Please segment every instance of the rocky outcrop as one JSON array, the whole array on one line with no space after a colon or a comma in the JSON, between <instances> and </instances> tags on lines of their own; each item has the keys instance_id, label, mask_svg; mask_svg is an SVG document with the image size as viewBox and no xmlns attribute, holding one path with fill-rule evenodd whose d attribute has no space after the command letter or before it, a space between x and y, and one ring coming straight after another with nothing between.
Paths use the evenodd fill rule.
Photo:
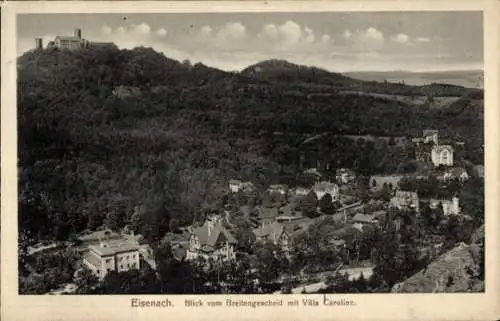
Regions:
<instances>
[{"instance_id":1,"label":"rocky outcrop","mask_svg":"<svg viewBox=\"0 0 500 321\"><path fill-rule=\"evenodd\" d=\"M434 293L445 292L449 293L458 292L484 292L484 279L481 275L481 266L480 261L485 257L481 255L482 247L481 242L468 245L464 243L459 244L439 257L428 265L428 266L401 283L395 285L392 290L393 293Z\"/></svg>"}]
</instances>

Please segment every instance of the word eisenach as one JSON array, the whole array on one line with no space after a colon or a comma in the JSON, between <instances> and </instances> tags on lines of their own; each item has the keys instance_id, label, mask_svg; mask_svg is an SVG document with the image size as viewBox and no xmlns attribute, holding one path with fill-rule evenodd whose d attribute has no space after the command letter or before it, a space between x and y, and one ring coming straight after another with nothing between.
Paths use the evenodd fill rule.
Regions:
<instances>
[{"instance_id":1,"label":"word eisenach","mask_svg":"<svg viewBox=\"0 0 500 321\"><path fill-rule=\"evenodd\" d=\"M169 300L168 299L158 300L144 300L136 298L132 298L131 301L131 307L142 308L158 307L162 308L173 307L173 303Z\"/></svg>"}]
</instances>

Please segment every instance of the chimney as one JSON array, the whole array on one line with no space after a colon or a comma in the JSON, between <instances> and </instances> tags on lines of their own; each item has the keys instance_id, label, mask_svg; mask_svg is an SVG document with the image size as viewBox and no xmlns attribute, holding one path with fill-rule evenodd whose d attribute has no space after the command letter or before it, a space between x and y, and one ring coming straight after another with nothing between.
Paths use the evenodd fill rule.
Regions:
<instances>
[{"instance_id":1,"label":"chimney","mask_svg":"<svg viewBox=\"0 0 500 321\"><path fill-rule=\"evenodd\" d=\"M35 38L36 46L37 51L39 49L43 49L43 39L41 38Z\"/></svg>"},{"instance_id":2,"label":"chimney","mask_svg":"<svg viewBox=\"0 0 500 321\"><path fill-rule=\"evenodd\" d=\"M82 29L75 29L74 32L74 36L79 39L81 39L81 33L82 35L81 30Z\"/></svg>"}]
</instances>

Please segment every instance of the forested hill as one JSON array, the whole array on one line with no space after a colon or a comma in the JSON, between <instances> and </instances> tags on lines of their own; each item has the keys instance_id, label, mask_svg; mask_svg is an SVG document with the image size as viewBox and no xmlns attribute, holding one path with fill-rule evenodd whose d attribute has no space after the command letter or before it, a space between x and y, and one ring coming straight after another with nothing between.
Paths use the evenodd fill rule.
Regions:
<instances>
[{"instance_id":1,"label":"forested hill","mask_svg":"<svg viewBox=\"0 0 500 321\"><path fill-rule=\"evenodd\" d=\"M319 68L294 64L283 60L273 59L271 60L263 61L248 67L241 71L241 74L256 79L299 84L307 84L313 86L329 86L338 90L345 90L394 95L423 96L445 96L460 97L470 90L464 87L450 84L445 84L435 83L418 86L406 85L400 82L381 82L360 80L337 73L330 72Z\"/></svg>"},{"instance_id":2,"label":"forested hill","mask_svg":"<svg viewBox=\"0 0 500 321\"><path fill-rule=\"evenodd\" d=\"M297 143L307 136L324 132L397 136L428 128L447 128L450 133L458 133L472 142L468 145L474 152L482 142L482 122L468 100L452 109L447 108L433 109L425 104L417 108L407 103L384 97L339 92L339 87L322 84L316 86L312 77L308 81L313 85L304 85L301 77L280 80L241 73L229 73L202 65L175 61L147 48L120 50L112 45L72 51L42 50L29 52L18 59L19 164L21 168L20 186L21 230L33 237L66 238L69 232L89 228L93 229L104 223L114 228L129 224L153 241L175 226L191 223L200 210L210 208L220 196L229 178L249 179L261 186L275 182L283 175L293 175L296 171ZM362 154L371 155L369 150L344 141L329 143L331 161L341 166L352 166L352 159ZM374 83L376 88L388 89L387 84ZM286 137L276 138L274 132L287 133ZM348 78L335 74L334 78L349 82ZM400 84L396 88L408 88Z\"/></svg>"}]
</instances>

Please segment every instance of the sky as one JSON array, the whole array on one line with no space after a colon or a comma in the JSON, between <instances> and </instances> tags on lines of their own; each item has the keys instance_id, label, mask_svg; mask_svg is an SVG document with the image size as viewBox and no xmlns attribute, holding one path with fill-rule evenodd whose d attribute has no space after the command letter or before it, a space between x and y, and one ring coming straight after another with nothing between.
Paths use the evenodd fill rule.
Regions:
<instances>
[{"instance_id":1,"label":"sky","mask_svg":"<svg viewBox=\"0 0 500 321\"><path fill-rule=\"evenodd\" d=\"M122 48L151 47L171 58L181 61L187 59L193 63L200 62L210 66L229 71L237 71L263 60L272 59L282 59L298 64L314 66L337 72L370 71L435 71L483 69L483 20L481 12L429 12L330 12L308 13L210 13L122 14L34 14L18 15L17 28L17 47L18 55L35 47L34 37L42 37L45 45L57 35L72 35L74 28L82 28L82 36L91 41L112 41Z\"/></svg>"}]
</instances>

